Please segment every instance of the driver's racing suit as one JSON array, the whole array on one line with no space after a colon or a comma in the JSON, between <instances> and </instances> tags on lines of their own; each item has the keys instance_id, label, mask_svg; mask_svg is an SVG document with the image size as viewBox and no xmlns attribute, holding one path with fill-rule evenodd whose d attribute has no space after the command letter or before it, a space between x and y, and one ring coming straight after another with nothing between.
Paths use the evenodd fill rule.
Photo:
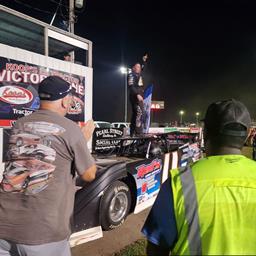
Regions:
<instances>
[{"instance_id":1,"label":"driver's racing suit","mask_svg":"<svg viewBox=\"0 0 256 256\"><path fill-rule=\"evenodd\" d=\"M139 101L137 98L137 95L141 95L143 99L144 92L144 88L143 81L141 73L138 74L133 71L132 72L128 74L128 86L130 94L129 97L131 103L132 109L132 113L130 129L130 134L131 136L136 135L141 135L143 132L143 125L142 127L143 122L144 112L143 101Z\"/></svg>"}]
</instances>

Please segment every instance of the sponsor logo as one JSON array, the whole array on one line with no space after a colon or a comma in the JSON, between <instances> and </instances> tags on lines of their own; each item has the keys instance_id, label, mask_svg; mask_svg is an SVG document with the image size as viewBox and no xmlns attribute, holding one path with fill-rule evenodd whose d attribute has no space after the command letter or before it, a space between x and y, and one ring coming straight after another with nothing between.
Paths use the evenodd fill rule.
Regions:
<instances>
[{"instance_id":1,"label":"sponsor logo","mask_svg":"<svg viewBox=\"0 0 256 256\"><path fill-rule=\"evenodd\" d=\"M33 94L28 90L24 88L17 86L4 86L0 88L0 100L7 103L11 104L20 105L28 103L33 99Z\"/></svg>"},{"instance_id":2,"label":"sponsor logo","mask_svg":"<svg viewBox=\"0 0 256 256\"><path fill-rule=\"evenodd\" d=\"M24 109L20 110L22 109L17 109L13 108L13 113L16 114L22 115L26 116L31 114L34 112L32 110L28 110Z\"/></svg>"},{"instance_id":3,"label":"sponsor logo","mask_svg":"<svg viewBox=\"0 0 256 256\"><path fill-rule=\"evenodd\" d=\"M78 114L82 113L83 109L84 102L79 98L74 96L73 95L73 99L71 104L68 110L68 114Z\"/></svg>"},{"instance_id":4,"label":"sponsor logo","mask_svg":"<svg viewBox=\"0 0 256 256\"><path fill-rule=\"evenodd\" d=\"M152 162L146 165L144 164L137 167L136 166L137 172L137 178L143 178L148 174L158 170L161 170L162 166L162 162L161 159L154 159Z\"/></svg>"},{"instance_id":5,"label":"sponsor logo","mask_svg":"<svg viewBox=\"0 0 256 256\"><path fill-rule=\"evenodd\" d=\"M147 182L146 182L142 184L141 188L141 192L142 194L146 193L147 189L147 185L148 187Z\"/></svg>"}]
</instances>

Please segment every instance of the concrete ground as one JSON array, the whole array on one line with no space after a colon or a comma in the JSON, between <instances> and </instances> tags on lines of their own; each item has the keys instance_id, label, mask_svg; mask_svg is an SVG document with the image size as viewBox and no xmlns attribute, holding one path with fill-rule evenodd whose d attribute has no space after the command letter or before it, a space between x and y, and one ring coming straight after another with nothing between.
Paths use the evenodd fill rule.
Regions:
<instances>
[{"instance_id":1,"label":"concrete ground","mask_svg":"<svg viewBox=\"0 0 256 256\"><path fill-rule=\"evenodd\" d=\"M103 233L103 238L77 246L72 249L72 256L109 256L116 252L120 251L121 249L130 244L143 237L140 231L149 212L148 209L136 215L132 214L127 218L123 225L112 231L107 231Z\"/></svg>"}]
</instances>

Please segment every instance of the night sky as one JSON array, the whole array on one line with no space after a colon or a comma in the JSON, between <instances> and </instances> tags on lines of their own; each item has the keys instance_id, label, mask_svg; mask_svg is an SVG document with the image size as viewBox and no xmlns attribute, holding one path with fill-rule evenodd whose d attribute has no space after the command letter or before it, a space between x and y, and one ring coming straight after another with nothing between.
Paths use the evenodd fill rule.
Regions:
<instances>
[{"instance_id":1,"label":"night sky","mask_svg":"<svg viewBox=\"0 0 256 256\"><path fill-rule=\"evenodd\" d=\"M94 84L93 116L94 120L123 121L124 117L124 77L119 70L120 65L130 66L135 62L140 60L144 52L148 52L150 56L146 76L147 81L154 84L153 100L165 100L165 109L154 113L154 122L168 122L180 119L178 113L182 108L185 112L184 121L195 121L195 112L199 111L203 115L208 105L213 101L232 97L243 101L249 109L253 118L256 118L256 71L256 6L255 1L210 1L188 1L110 0L85 0L86 5L83 11L79 13L75 29L75 33L92 41L94 45L93 52ZM42 1L24 0L0 0L0 3L49 23L53 14L47 12L54 13L59 0L46 0ZM54 25L58 26L62 19L60 12ZM62 5L62 14L67 10ZM69 1L63 0L62 4L66 5ZM32 6L38 9L32 9L27 6ZM40 9L46 12L36 10Z\"/></svg>"}]
</instances>

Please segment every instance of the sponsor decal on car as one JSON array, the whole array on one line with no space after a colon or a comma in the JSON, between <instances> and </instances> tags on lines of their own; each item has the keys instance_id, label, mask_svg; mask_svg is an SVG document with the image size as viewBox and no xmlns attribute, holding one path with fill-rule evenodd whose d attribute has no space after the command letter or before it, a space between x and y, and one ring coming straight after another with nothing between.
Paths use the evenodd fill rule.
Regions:
<instances>
[{"instance_id":1,"label":"sponsor decal on car","mask_svg":"<svg viewBox=\"0 0 256 256\"><path fill-rule=\"evenodd\" d=\"M164 163L162 158L155 158L153 159L142 160L134 164L128 164L128 169L132 174L135 180L136 184L136 205L134 211L135 214L138 213L152 205L160 189L161 183L162 185L163 163Z\"/></svg>"},{"instance_id":2,"label":"sponsor decal on car","mask_svg":"<svg viewBox=\"0 0 256 256\"><path fill-rule=\"evenodd\" d=\"M148 184L146 183L148 182L146 182L142 184L141 191L142 194L146 193Z\"/></svg>"},{"instance_id":3,"label":"sponsor decal on car","mask_svg":"<svg viewBox=\"0 0 256 256\"><path fill-rule=\"evenodd\" d=\"M102 151L108 152L106 151L109 150L114 150L119 148L121 144L121 140L117 139L123 136L123 129L119 128L96 128L93 135L93 151L95 152L102 153Z\"/></svg>"},{"instance_id":4,"label":"sponsor decal on car","mask_svg":"<svg viewBox=\"0 0 256 256\"><path fill-rule=\"evenodd\" d=\"M147 164L148 165L143 164L137 167L136 166L137 172L137 177L138 179L143 178L146 176L148 175L146 174L152 173L152 172L157 170L161 170L162 164L162 163L161 159L154 159L151 163Z\"/></svg>"},{"instance_id":5,"label":"sponsor decal on car","mask_svg":"<svg viewBox=\"0 0 256 256\"><path fill-rule=\"evenodd\" d=\"M24 88L17 86L2 86L4 87L0 87L0 100L7 103L11 104L20 105L28 103L33 99L33 94L28 90Z\"/></svg>"}]
</instances>

